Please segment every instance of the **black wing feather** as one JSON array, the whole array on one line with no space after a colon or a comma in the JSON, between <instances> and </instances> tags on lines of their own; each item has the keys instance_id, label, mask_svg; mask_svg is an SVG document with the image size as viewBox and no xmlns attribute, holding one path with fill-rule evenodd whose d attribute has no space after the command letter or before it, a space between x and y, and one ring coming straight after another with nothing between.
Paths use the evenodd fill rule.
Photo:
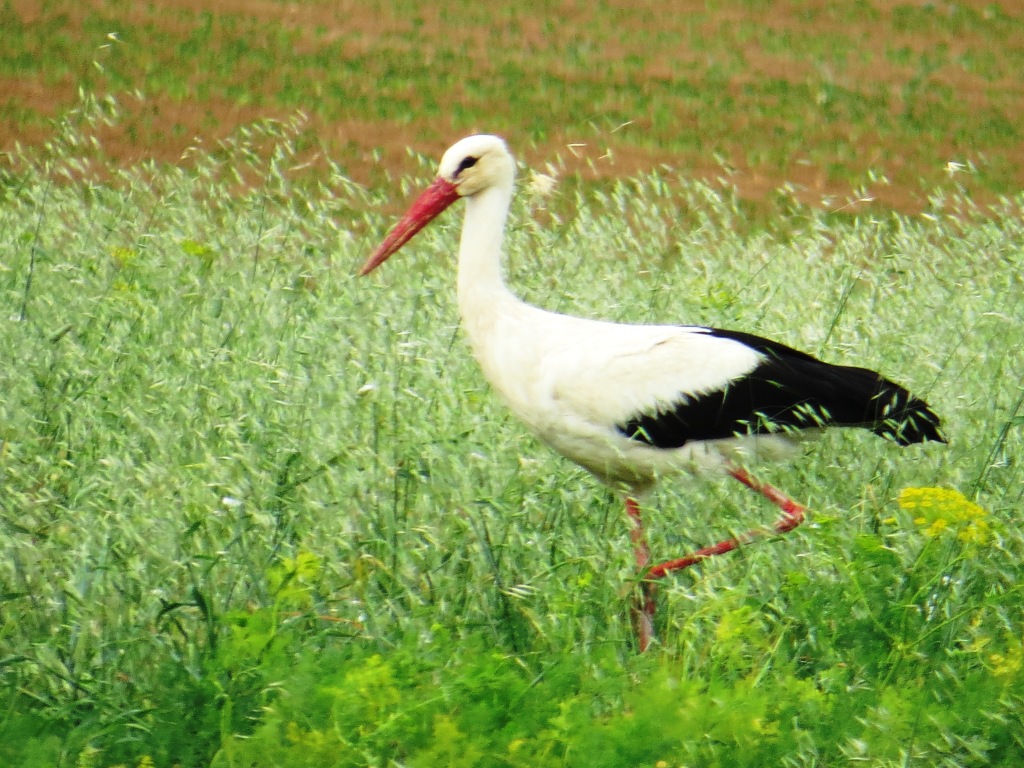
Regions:
<instances>
[{"instance_id":1,"label":"black wing feather","mask_svg":"<svg viewBox=\"0 0 1024 768\"><path fill-rule=\"evenodd\" d=\"M677 448L691 441L721 439L740 434L760 434L832 426L866 428L878 435L904 445L928 441L946 442L939 431L940 419L927 404L899 385L868 369L824 363L808 354L748 333L718 329L706 329L709 335L741 342L762 354L765 359L752 371L721 389L697 395L684 396L670 407L655 413L639 413L617 428L622 434L658 448Z\"/></svg>"}]
</instances>

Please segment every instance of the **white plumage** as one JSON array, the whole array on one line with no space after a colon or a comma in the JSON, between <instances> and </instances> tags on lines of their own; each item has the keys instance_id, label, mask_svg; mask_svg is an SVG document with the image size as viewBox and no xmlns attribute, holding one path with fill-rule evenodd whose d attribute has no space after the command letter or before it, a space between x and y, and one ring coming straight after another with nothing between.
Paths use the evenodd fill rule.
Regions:
<instances>
[{"instance_id":1,"label":"white plumage","mask_svg":"<svg viewBox=\"0 0 1024 768\"><path fill-rule=\"evenodd\" d=\"M513 188L515 165L502 139L482 134L458 141L443 155L435 182L423 193L362 268L361 275L374 270L457 198L467 200L458 259L458 304L464 328L484 375L513 411L543 442L605 481L626 490L638 566L656 577L735 547L754 534L707 548L692 556L648 569L648 555L635 499L659 478L676 470L729 473L780 506L785 516L775 529L788 530L802 519L802 508L771 487L754 480L734 463L739 459L787 456L797 435L829 426L860 426L903 444L941 439L938 416L905 389L866 369L830 365L780 344L745 333L692 326L661 326L616 324L549 312L521 302L503 283L501 245ZM654 587L648 582L636 611L641 650L647 647L653 633Z\"/></svg>"},{"instance_id":2,"label":"white plumage","mask_svg":"<svg viewBox=\"0 0 1024 768\"><path fill-rule=\"evenodd\" d=\"M733 341L711 337L697 329L603 323L534 310L515 313L515 319L495 324L492 333L476 335L469 322L465 322L475 353L489 382L501 394L513 412L544 442L607 482L627 484L635 495L643 492L660 476L677 470L724 471L727 461L758 446L774 455L786 448L789 440L779 435L742 435L690 442L678 448L662 449L631 438L618 428L638 413L666 412L682 400L718 390L757 367L760 357L754 350Z\"/></svg>"}]
</instances>

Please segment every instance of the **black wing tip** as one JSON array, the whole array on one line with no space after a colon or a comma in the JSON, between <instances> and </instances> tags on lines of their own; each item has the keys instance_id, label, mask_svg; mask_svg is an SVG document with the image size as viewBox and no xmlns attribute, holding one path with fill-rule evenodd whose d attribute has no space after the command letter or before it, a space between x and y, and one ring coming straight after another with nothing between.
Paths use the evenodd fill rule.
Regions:
<instances>
[{"instance_id":1,"label":"black wing tip","mask_svg":"<svg viewBox=\"0 0 1024 768\"><path fill-rule=\"evenodd\" d=\"M872 428L873 432L882 437L892 440L901 446L907 446L927 442L948 443L941 430L941 418L923 401L914 397L895 419L888 419Z\"/></svg>"},{"instance_id":2,"label":"black wing tip","mask_svg":"<svg viewBox=\"0 0 1024 768\"><path fill-rule=\"evenodd\" d=\"M876 433L884 437L891 439L902 447L929 442L944 444L948 442L944 435L934 425L925 430L915 429L909 430L905 428L894 430L890 432L876 431Z\"/></svg>"}]
</instances>

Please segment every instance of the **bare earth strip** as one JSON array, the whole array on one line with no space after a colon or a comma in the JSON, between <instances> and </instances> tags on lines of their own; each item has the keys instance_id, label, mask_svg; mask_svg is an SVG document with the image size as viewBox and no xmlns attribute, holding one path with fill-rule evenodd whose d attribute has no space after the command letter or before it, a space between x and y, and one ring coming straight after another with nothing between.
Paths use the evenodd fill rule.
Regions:
<instances>
[{"instance_id":1,"label":"bare earth strip","mask_svg":"<svg viewBox=\"0 0 1024 768\"><path fill-rule=\"evenodd\" d=\"M0 11L0 150L42 143L53 131L49 121L76 104L78 89L117 94L126 116L101 136L107 156L125 165L150 157L175 164L197 140L207 146L249 121L307 113L310 131L357 182L374 183L385 172L408 172L407 146L434 156L454 138L472 131L500 132L534 165L559 159L559 172L607 179L667 164L695 177L714 178L726 173L744 196L758 200L789 181L803 201L840 205L859 189L883 205L906 211L922 210L932 189L950 185L950 173L972 164L976 171L957 174L956 182L981 203L1024 189L1024 14L1010 2L915 3L733 2L628 3L540 2L499 7L467 2L169 0L142 5L107 0L15 0Z\"/></svg>"}]
</instances>

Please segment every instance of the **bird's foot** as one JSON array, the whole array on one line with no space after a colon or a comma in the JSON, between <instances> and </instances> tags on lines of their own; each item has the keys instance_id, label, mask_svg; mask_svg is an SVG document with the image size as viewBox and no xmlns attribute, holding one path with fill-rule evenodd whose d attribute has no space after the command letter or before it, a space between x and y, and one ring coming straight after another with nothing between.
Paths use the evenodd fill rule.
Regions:
<instances>
[{"instance_id":1,"label":"bird's foot","mask_svg":"<svg viewBox=\"0 0 1024 768\"><path fill-rule=\"evenodd\" d=\"M654 617L656 609L656 599L657 585L650 581L642 581L639 586L639 590L633 599L630 610L632 622L637 636L638 649L641 653L647 650L654 636ZM644 574L650 561L650 554L640 508L635 498L629 497L626 500L626 510L631 522L630 537L634 550L638 573Z\"/></svg>"},{"instance_id":2,"label":"bird's foot","mask_svg":"<svg viewBox=\"0 0 1024 768\"><path fill-rule=\"evenodd\" d=\"M656 610L657 585L649 580L640 583L638 592L635 596L631 604L630 612L633 625L637 638L637 645L639 652L646 652L655 636L654 627L654 618Z\"/></svg>"},{"instance_id":3,"label":"bird's foot","mask_svg":"<svg viewBox=\"0 0 1024 768\"><path fill-rule=\"evenodd\" d=\"M685 569L710 557L730 552L765 534L780 534L789 532L802 523L805 518L806 508L793 500L774 487L755 478L742 468L731 465L728 470L730 475L748 487L762 494L782 510L783 517L770 528L751 530L741 535L701 549L694 553L685 557L664 561L649 568L646 573L647 579L659 579L670 573Z\"/></svg>"},{"instance_id":4,"label":"bird's foot","mask_svg":"<svg viewBox=\"0 0 1024 768\"><path fill-rule=\"evenodd\" d=\"M643 581L631 607L631 614L638 641L639 651L646 651L654 637L654 618L656 610L656 581L671 573L687 568L713 556L728 553L767 533L786 533L800 525L805 518L806 508L793 500L774 487L758 480L745 470L737 466L730 465L727 472L735 479L764 496L781 509L783 516L771 528L751 530L742 535L701 549L685 557L669 560L650 566L650 555L639 506L634 498L626 498L626 509L632 523L630 534L638 569Z\"/></svg>"}]
</instances>

